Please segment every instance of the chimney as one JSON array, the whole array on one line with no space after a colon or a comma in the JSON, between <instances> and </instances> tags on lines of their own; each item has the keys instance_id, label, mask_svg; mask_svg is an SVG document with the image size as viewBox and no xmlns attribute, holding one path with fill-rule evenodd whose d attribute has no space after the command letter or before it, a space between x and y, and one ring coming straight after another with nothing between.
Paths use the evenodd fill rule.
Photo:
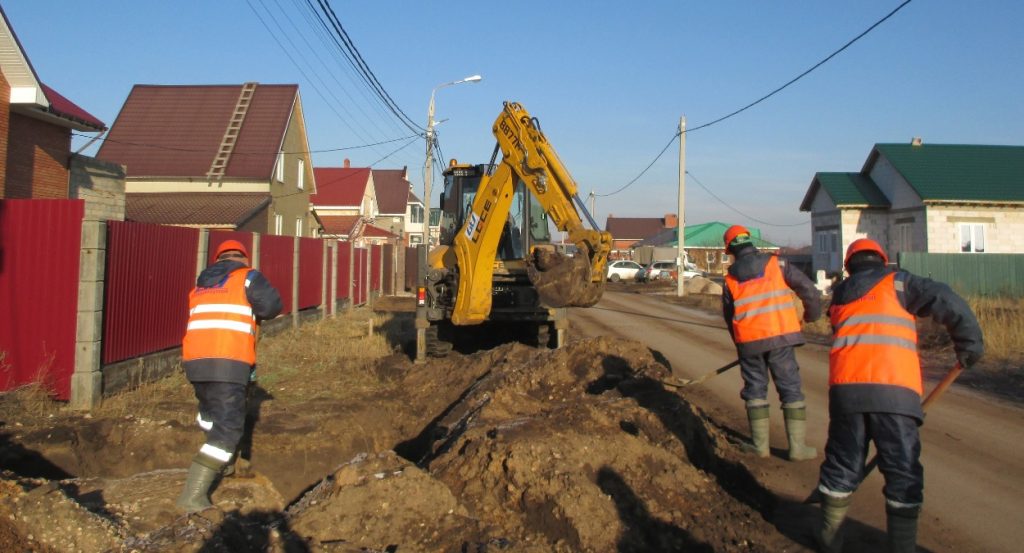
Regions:
<instances>
[{"instance_id":1,"label":"chimney","mask_svg":"<svg viewBox=\"0 0 1024 553\"><path fill-rule=\"evenodd\" d=\"M678 225L678 220L676 214L666 214L664 217L664 228L676 228Z\"/></svg>"},{"instance_id":2,"label":"chimney","mask_svg":"<svg viewBox=\"0 0 1024 553\"><path fill-rule=\"evenodd\" d=\"M345 158L343 163L343 167L346 168L350 168L351 165L350 160L349 158Z\"/></svg>"},{"instance_id":3,"label":"chimney","mask_svg":"<svg viewBox=\"0 0 1024 553\"><path fill-rule=\"evenodd\" d=\"M921 137L913 137L911 143L912 146L920 146L924 143Z\"/></svg>"}]
</instances>

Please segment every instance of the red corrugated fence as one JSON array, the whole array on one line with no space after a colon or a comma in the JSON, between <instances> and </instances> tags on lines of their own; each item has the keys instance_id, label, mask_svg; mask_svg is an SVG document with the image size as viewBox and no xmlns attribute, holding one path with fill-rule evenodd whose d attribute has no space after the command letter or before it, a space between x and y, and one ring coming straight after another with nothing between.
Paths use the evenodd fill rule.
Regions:
<instances>
[{"instance_id":1,"label":"red corrugated fence","mask_svg":"<svg viewBox=\"0 0 1024 553\"><path fill-rule=\"evenodd\" d=\"M300 238L299 293L299 310L319 306L322 298L323 241L315 238Z\"/></svg>"}]
</instances>

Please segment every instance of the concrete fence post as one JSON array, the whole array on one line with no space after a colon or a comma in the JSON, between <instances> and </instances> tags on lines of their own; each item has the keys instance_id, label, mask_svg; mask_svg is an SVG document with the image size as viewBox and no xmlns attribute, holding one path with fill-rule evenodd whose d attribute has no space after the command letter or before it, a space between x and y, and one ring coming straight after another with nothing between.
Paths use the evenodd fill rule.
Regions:
<instances>
[{"instance_id":1,"label":"concrete fence post","mask_svg":"<svg viewBox=\"0 0 1024 553\"><path fill-rule=\"evenodd\" d=\"M76 410L90 410L99 406L102 398L103 382L101 367L103 305L106 249L106 221L84 221L82 226L75 358L74 370L71 380L70 407Z\"/></svg>"},{"instance_id":2,"label":"concrete fence post","mask_svg":"<svg viewBox=\"0 0 1024 553\"><path fill-rule=\"evenodd\" d=\"M329 307L327 303L328 295L328 284L327 280L328 272L328 244L327 240L320 239L322 251L321 259L322 261L321 282L321 299L320 303L321 309L321 319L325 319L328 315Z\"/></svg>"},{"instance_id":3,"label":"concrete fence post","mask_svg":"<svg viewBox=\"0 0 1024 553\"><path fill-rule=\"evenodd\" d=\"M252 247L253 251L251 253L251 268L259 270L260 262L260 257L261 233L253 233L252 240Z\"/></svg>"},{"instance_id":4,"label":"concrete fence post","mask_svg":"<svg viewBox=\"0 0 1024 553\"><path fill-rule=\"evenodd\" d=\"M299 237L293 237L293 269L292 288L291 292L292 296L292 311L291 315L293 328L298 328L299 324L299 290L300 268L300 241Z\"/></svg>"},{"instance_id":5,"label":"concrete fence post","mask_svg":"<svg viewBox=\"0 0 1024 553\"><path fill-rule=\"evenodd\" d=\"M367 244L366 253L367 251L366 266L366 277L364 290L365 292L366 305L372 309L373 303L372 272L373 259L372 258L372 244Z\"/></svg>"},{"instance_id":6,"label":"concrete fence post","mask_svg":"<svg viewBox=\"0 0 1024 553\"><path fill-rule=\"evenodd\" d=\"M206 267L209 254L209 229L200 229L199 232L197 248L196 273L197 278Z\"/></svg>"},{"instance_id":7,"label":"concrete fence post","mask_svg":"<svg viewBox=\"0 0 1024 553\"><path fill-rule=\"evenodd\" d=\"M348 294L349 302L346 309L350 311L355 307L356 299L354 296L354 282L356 278L355 271L355 259L357 252L354 244L350 242L349 247L350 253L349 257L348 280Z\"/></svg>"},{"instance_id":8,"label":"concrete fence post","mask_svg":"<svg viewBox=\"0 0 1024 553\"><path fill-rule=\"evenodd\" d=\"M337 285L338 257L339 243L335 240L331 240L331 262L333 269L330 274L332 276L330 284L330 311L332 318L337 317Z\"/></svg>"}]
</instances>

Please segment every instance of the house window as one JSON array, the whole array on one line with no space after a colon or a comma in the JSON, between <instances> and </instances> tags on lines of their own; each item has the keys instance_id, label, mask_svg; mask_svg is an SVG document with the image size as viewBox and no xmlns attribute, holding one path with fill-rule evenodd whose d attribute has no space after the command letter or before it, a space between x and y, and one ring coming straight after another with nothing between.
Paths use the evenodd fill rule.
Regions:
<instances>
[{"instance_id":1,"label":"house window","mask_svg":"<svg viewBox=\"0 0 1024 553\"><path fill-rule=\"evenodd\" d=\"M297 186L300 190L304 188L304 160L298 158L297 163L298 170L297 171Z\"/></svg>"},{"instance_id":2,"label":"house window","mask_svg":"<svg viewBox=\"0 0 1024 553\"><path fill-rule=\"evenodd\" d=\"M274 235L281 235L283 231L283 215L276 214L274 220Z\"/></svg>"},{"instance_id":3,"label":"house window","mask_svg":"<svg viewBox=\"0 0 1024 553\"><path fill-rule=\"evenodd\" d=\"M839 252L838 230L829 230L827 231L819 231L817 235L816 246L819 253Z\"/></svg>"},{"instance_id":4,"label":"house window","mask_svg":"<svg viewBox=\"0 0 1024 553\"><path fill-rule=\"evenodd\" d=\"M960 242L961 246L960 251L964 253L985 253L985 247L984 224L960 224Z\"/></svg>"},{"instance_id":5,"label":"house window","mask_svg":"<svg viewBox=\"0 0 1024 553\"><path fill-rule=\"evenodd\" d=\"M730 262L730 257L728 254L722 253L721 258L721 263L726 264Z\"/></svg>"},{"instance_id":6,"label":"house window","mask_svg":"<svg viewBox=\"0 0 1024 553\"><path fill-rule=\"evenodd\" d=\"M417 245L422 243L422 235L420 234L410 234L409 237L410 241L410 245Z\"/></svg>"},{"instance_id":7,"label":"house window","mask_svg":"<svg viewBox=\"0 0 1024 553\"><path fill-rule=\"evenodd\" d=\"M715 262L716 252L714 251L709 251L707 252L706 253L706 259L708 263L708 264L712 264Z\"/></svg>"},{"instance_id":8,"label":"house window","mask_svg":"<svg viewBox=\"0 0 1024 553\"><path fill-rule=\"evenodd\" d=\"M296 218L295 225L295 236L299 237L303 236L303 220L300 216L300 218Z\"/></svg>"},{"instance_id":9,"label":"house window","mask_svg":"<svg viewBox=\"0 0 1024 553\"><path fill-rule=\"evenodd\" d=\"M275 176L277 181L283 183L284 179L284 152L279 152L277 157L276 172Z\"/></svg>"},{"instance_id":10,"label":"house window","mask_svg":"<svg viewBox=\"0 0 1024 553\"><path fill-rule=\"evenodd\" d=\"M410 205L410 222L422 224L424 215L424 208L419 205Z\"/></svg>"},{"instance_id":11,"label":"house window","mask_svg":"<svg viewBox=\"0 0 1024 553\"><path fill-rule=\"evenodd\" d=\"M898 252L912 251L912 226L908 223L903 223L895 225L896 243L896 248Z\"/></svg>"}]
</instances>

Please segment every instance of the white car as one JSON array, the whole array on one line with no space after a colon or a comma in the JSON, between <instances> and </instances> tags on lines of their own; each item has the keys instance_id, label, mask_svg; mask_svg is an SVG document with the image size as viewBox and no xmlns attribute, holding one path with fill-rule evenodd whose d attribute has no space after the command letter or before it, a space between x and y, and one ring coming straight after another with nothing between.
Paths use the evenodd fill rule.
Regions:
<instances>
[{"instance_id":1,"label":"white car","mask_svg":"<svg viewBox=\"0 0 1024 553\"><path fill-rule=\"evenodd\" d=\"M620 260L609 263L606 276L609 281L616 282L625 279L635 279L636 275L643 267L637 263L629 260Z\"/></svg>"}]
</instances>

